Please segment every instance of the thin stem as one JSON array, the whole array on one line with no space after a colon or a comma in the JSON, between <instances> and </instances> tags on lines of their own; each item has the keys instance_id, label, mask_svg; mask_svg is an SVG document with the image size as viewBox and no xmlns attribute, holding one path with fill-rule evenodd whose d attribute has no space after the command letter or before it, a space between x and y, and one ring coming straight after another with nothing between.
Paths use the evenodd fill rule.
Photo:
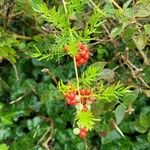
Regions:
<instances>
[{"instance_id":1,"label":"thin stem","mask_svg":"<svg viewBox=\"0 0 150 150\"><path fill-rule=\"evenodd\" d=\"M47 73L50 77L51 78L53 78L51 79L55 82L56 86L58 83L55 77L50 71L49 69L45 68L40 71L43 72Z\"/></svg>"},{"instance_id":2,"label":"thin stem","mask_svg":"<svg viewBox=\"0 0 150 150\"><path fill-rule=\"evenodd\" d=\"M92 0L89 0L99 13L103 14L105 17L105 13L101 10L100 9Z\"/></svg>"},{"instance_id":3,"label":"thin stem","mask_svg":"<svg viewBox=\"0 0 150 150\"><path fill-rule=\"evenodd\" d=\"M73 56L74 65L76 77L77 83L77 88L79 96L80 96L80 91L79 78L78 73L77 66L75 58L75 56ZM67 16L67 12L68 13L65 0L62 0L64 8L66 15ZM73 37L71 28L69 28L70 36L73 41ZM67 18L68 24L69 26L69 22L68 18ZM81 101L80 102L81 104Z\"/></svg>"},{"instance_id":4,"label":"thin stem","mask_svg":"<svg viewBox=\"0 0 150 150\"><path fill-rule=\"evenodd\" d=\"M74 63L75 72L76 74L77 86L79 97L80 95L80 89L79 80L78 73L77 66L75 58L75 56L73 57Z\"/></svg>"},{"instance_id":5,"label":"thin stem","mask_svg":"<svg viewBox=\"0 0 150 150\"><path fill-rule=\"evenodd\" d=\"M62 0L65 12L66 16L67 17L68 13L65 0ZM69 30L69 31L71 39L73 39L72 36L73 38L72 34L72 31L70 27ZM68 25L68 27L70 23L68 19L67 19Z\"/></svg>"},{"instance_id":6,"label":"thin stem","mask_svg":"<svg viewBox=\"0 0 150 150\"><path fill-rule=\"evenodd\" d=\"M17 39L30 40L32 40L32 37L30 37L22 35L13 34L13 36Z\"/></svg>"},{"instance_id":7,"label":"thin stem","mask_svg":"<svg viewBox=\"0 0 150 150\"><path fill-rule=\"evenodd\" d=\"M115 0L111 0L114 5L120 10L123 11L123 9L119 6Z\"/></svg>"},{"instance_id":8,"label":"thin stem","mask_svg":"<svg viewBox=\"0 0 150 150\"><path fill-rule=\"evenodd\" d=\"M112 122L115 128L120 134L122 137L125 137L123 133L118 126L114 120L112 121L114 122Z\"/></svg>"},{"instance_id":9,"label":"thin stem","mask_svg":"<svg viewBox=\"0 0 150 150\"><path fill-rule=\"evenodd\" d=\"M84 141L85 150L88 150L88 147L86 139Z\"/></svg>"},{"instance_id":10,"label":"thin stem","mask_svg":"<svg viewBox=\"0 0 150 150\"><path fill-rule=\"evenodd\" d=\"M51 130L52 127L50 126L41 138L38 142L37 145L39 145L43 140L46 136Z\"/></svg>"},{"instance_id":11,"label":"thin stem","mask_svg":"<svg viewBox=\"0 0 150 150\"><path fill-rule=\"evenodd\" d=\"M66 15L68 14L68 13L65 0L62 0L64 8Z\"/></svg>"},{"instance_id":12,"label":"thin stem","mask_svg":"<svg viewBox=\"0 0 150 150\"><path fill-rule=\"evenodd\" d=\"M20 11L20 12L15 13L9 16L9 18L11 18L15 17L24 13L24 11Z\"/></svg>"},{"instance_id":13,"label":"thin stem","mask_svg":"<svg viewBox=\"0 0 150 150\"><path fill-rule=\"evenodd\" d=\"M7 58L7 59L12 65L15 72L17 82L18 80L19 82L19 76L16 66L11 60Z\"/></svg>"}]
</instances>

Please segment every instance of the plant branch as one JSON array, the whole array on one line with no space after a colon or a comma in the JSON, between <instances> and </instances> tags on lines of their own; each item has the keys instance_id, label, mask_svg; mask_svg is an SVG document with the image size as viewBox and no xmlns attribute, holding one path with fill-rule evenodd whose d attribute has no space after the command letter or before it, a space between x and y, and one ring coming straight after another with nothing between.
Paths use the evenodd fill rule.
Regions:
<instances>
[{"instance_id":1,"label":"plant branch","mask_svg":"<svg viewBox=\"0 0 150 150\"><path fill-rule=\"evenodd\" d=\"M53 131L53 127L54 129L53 125L54 127L53 123L52 121L52 124L50 128L50 132L49 130L50 134L46 140L42 145L44 147L45 147L46 150L50 150L48 145L50 141L52 139Z\"/></svg>"},{"instance_id":2,"label":"plant branch","mask_svg":"<svg viewBox=\"0 0 150 150\"><path fill-rule=\"evenodd\" d=\"M8 58L7 59L12 65L15 72L17 82L18 80L19 82L19 75L15 64Z\"/></svg>"},{"instance_id":3,"label":"plant branch","mask_svg":"<svg viewBox=\"0 0 150 150\"><path fill-rule=\"evenodd\" d=\"M75 58L75 56L73 56L74 65L76 77L77 82L77 86L79 97L80 95L80 91L79 80L78 73L77 66ZM65 0L62 0L64 8L66 15L67 16L67 12L68 14L66 4ZM72 31L70 27L69 29L70 35L72 40L73 40ZM68 22L69 25L69 21L67 17ZM81 102L81 101L80 100L80 102Z\"/></svg>"},{"instance_id":4,"label":"plant branch","mask_svg":"<svg viewBox=\"0 0 150 150\"><path fill-rule=\"evenodd\" d=\"M112 122L115 128L120 134L122 137L125 137L123 133L118 126L114 120L112 121L114 122Z\"/></svg>"},{"instance_id":5,"label":"plant branch","mask_svg":"<svg viewBox=\"0 0 150 150\"><path fill-rule=\"evenodd\" d=\"M119 6L115 0L111 0L111 1L119 10L123 11L123 9Z\"/></svg>"},{"instance_id":6,"label":"plant branch","mask_svg":"<svg viewBox=\"0 0 150 150\"><path fill-rule=\"evenodd\" d=\"M25 93L25 94L14 100L9 103L10 105L18 102L28 95L33 92L33 93L37 94L36 93L34 88L36 87L32 88L31 87L31 91Z\"/></svg>"},{"instance_id":7,"label":"plant branch","mask_svg":"<svg viewBox=\"0 0 150 150\"><path fill-rule=\"evenodd\" d=\"M122 54L121 57L126 65L127 65L130 70L132 74L132 77L135 79L139 79L146 88L150 89L150 87L144 80L141 76L138 76L139 73L143 71L143 69L141 69L137 68L134 64L132 64L128 58L128 48L126 48L126 56L125 58Z\"/></svg>"},{"instance_id":8,"label":"plant branch","mask_svg":"<svg viewBox=\"0 0 150 150\"><path fill-rule=\"evenodd\" d=\"M46 136L51 130L52 127L49 127L47 130L38 142L37 145L39 145L43 140Z\"/></svg>"},{"instance_id":9,"label":"plant branch","mask_svg":"<svg viewBox=\"0 0 150 150\"><path fill-rule=\"evenodd\" d=\"M30 40L32 40L32 37L25 36L23 35L13 34L13 36L17 39Z\"/></svg>"},{"instance_id":10,"label":"plant branch","mask_svg":"<svg viewBox=\"0 0 150 150\"><path fill-rule=\"evenodd\" d=\"M101 10L100 9L93 1L94 0L89 0L99 13L100 13L105 16L106 16L104 12Z\"/></svg>"},{"instance_id":11,"label":"plant branch","mask_svg":"<svg viewBox=\"0 0 150 150\"><path fill-rule=\"evenodd\" d=\"M139 50L139 52L144 61L145 66L146 65L149 65L150 64L149 60L146 55L142 50Z\"/></svg>"},{"instance_id":12,"label":"plant branch","mask_svg":"<svg viewBox=\"0 0 150 150\"><path fill-rule=\"evenodd\" d=\"M78 73L77 66L75 58L75 55L73 58L74 62L74 65L76 76L77 83L78 93L80 97L80 89L79 80Z\"/></svg>"},{"instance_id":13,"label":"plant branch","mask_svg":"<svg viewBox=\"0 0 150 150\"><path fill-rule=\"evenodd\" d=\"M24 11L20 11L20 12L15 13L9 16L9 20L10 19L16 16L20 15L24 13Z\"/></svg>"}]
</instances>

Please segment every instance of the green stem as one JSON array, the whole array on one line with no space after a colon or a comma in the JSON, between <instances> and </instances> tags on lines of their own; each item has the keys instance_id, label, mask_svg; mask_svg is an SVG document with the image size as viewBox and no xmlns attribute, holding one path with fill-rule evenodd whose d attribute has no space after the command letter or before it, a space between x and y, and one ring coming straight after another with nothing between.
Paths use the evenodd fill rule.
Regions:
<instances>
[{"instance_id":1,"label":"green stem","mask_svg":"<svg viewBox=\"0 0 150 150\"><path fill-rule=\"evenodd\" d=\"M65 0L62 0L64 8L66 14L66 16L68 12L67 11L66 3Z\"/></svg>"},{"instance_id":2,"label":"green stem","mask_svg":"<svg viewBox=\"0 0 150 150\"><path fill-rule=\"evenodd\" d=\"M65 12L66 16L67 17L68 13L65 0L62 0ZM71 39L73 39L72 36L73 38L71 28L69 28L69 31ZM67 19L68 25L68 27L70 23L68 19Z\"/></svg>"},{"instance_id":3,"label":"green stem","mask_svg":"<svg viewBox=\"0 0 150 150\"><path fill-rule=\"evenodd\" d=\"M78 73L77 66L75 58L75 56L73 57L74 63L75 72L76 74L77 86L79 96L82 97L80 95L80 91L79 78Z\"/></svg>"},{"instance_id":4,"label":"green stem","mask_svg":"<svg viewBox=\"0 0 150 150\"><path fill-rule=\"evenodd\" d=\"M99 13L100 13L105 16L106 16L104 12L101 10L100 9L93 1L94 0L89 0Z\"/></svg>"},{"instance_id":5,"label":"green stem","mask_svg":"<svg viewBox=\"0 0 150 150\"><path fill-rule=\"evenodd\" d=\"M123 10L118 4L115 0L111 0L114 5L120 10L123 11Z\"/></svg>"},{"instance_id":6,"label":"green stem","mask_svg":"<svg viewBox=\"0 0 150 150\"><path fill-rule=\"evenodd\" d=\"M80 96L80 92L79 79L77 67L76 60L75 61L75 56L73 56L74 65L76 77L77 83L77 88L79 96L82 97ZM68 13L65 0L62 0L64 8L66 14L66 18ZM73 40L73 37L71 28L69 28L69 31L71 39ZM69 26L69 21L67 17L68 24ZM81 101L80 102L81 104Z\"/></svg>"}]
</instances>

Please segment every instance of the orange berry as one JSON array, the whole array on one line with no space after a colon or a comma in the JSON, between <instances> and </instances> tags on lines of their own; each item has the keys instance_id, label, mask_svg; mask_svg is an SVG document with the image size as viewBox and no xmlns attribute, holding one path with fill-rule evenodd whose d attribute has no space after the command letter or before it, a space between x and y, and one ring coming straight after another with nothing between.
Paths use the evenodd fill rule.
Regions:
<instances>
[{"instance_id":1,"label":"orange berry","mask_svg":"<svg viewBox=\"0 0 150 150\"><path fill-rule=\"evenodd\" d=\"M80 64L84 64L85 63L85 59L83 57L78 60L78 61Z\"/></svg>"},{"instance_id":2,"label":"orange berry","mask_svg":"<svg viewBox=\"0 0 150 150\"><path fill-rule=\"evenodd\" d=\"M83 139L85 139L87 135L87 130L88 129L84 128L80 130L79 137Z\"/></svg>"},{"instance_id":3,"label":"orange berry","mask_svg":"<svg viewBox=\"0 0 150 150\"><path fill-rule=\"evenodd\" d=\"M83 110L81 111L87 112L88 111L88 107L84 105Z\"/></svg>"}]
</instances>

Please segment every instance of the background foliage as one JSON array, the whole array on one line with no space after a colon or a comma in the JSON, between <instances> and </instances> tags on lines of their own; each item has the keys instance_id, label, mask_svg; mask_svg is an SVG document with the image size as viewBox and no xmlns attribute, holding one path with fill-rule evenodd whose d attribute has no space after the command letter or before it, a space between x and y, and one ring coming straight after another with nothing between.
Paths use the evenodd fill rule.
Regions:
<instances>
[{"instance_id":1,"label":"background foliage","mask_svg":"<svg viewBox=\"0 0 150 150\"><path fill-rule=\"evenodd\" d=\"M62 1L52 0L1 0L0 3L0 150L24 150L28 149L35 150L53 149L58 150L81 150L87 149L87 144L89 149L95 149L112 150L116 149L127 150L147 150L150 146L150 75L150 49L150 0L140 0L136 1L132 0L103 0L99 1L83 0L67 0L68 16L70 19L72 30L75 42L86 42L90 48L93 55L88 64L82 67L79 71L81 73L91 64L99 62L104 62L104 67L100 77L105 82L111 84L120 81L126 87L130 85L133 92L126 95L122 98L123 105L112 101L106 104L103 102L93 106L94 113L102 119L95 128L88 136L85 142L72 133L72 129L74 117L74 110L66 105L63 95L58 91L57 84L60 79L65 83L75 77L72 59L63 51L65 43L72 45L69 55L73 55L76 51L75 44L77 43L71 43L69 34L66 30L68 24L64 17L65 13L63 9ZM117 132L113 118L124 135L124 138ZM86 75L82 73L81 82L88 84L85 79ZM93 78L91 73L87 70L88 77ZM107 90L107 96L110 91ZM115 115L115 118L111 117Z\"/></svg>"}]
</instances>

